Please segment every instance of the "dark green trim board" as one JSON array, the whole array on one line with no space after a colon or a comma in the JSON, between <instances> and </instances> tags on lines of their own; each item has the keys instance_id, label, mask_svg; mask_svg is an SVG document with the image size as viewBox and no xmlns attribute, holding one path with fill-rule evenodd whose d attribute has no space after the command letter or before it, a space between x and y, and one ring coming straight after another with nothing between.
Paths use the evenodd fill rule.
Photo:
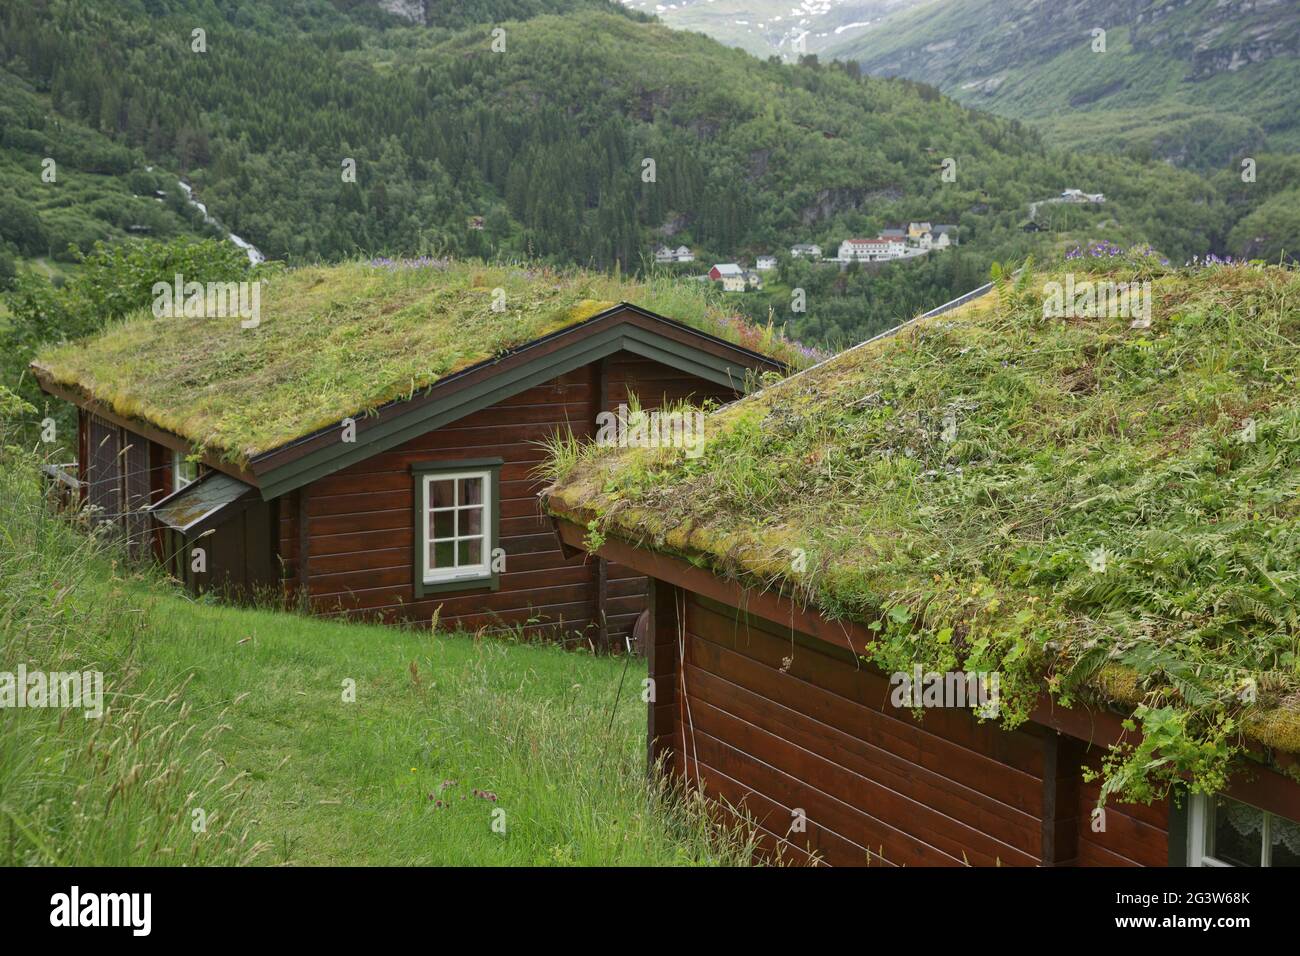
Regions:
<instances>
[{"instance_id":1,"label":"dark green trim board","mask_svg":"<svg viewBox=\"0 0 1300 956\"><path fill-rule=\"evenodd\" d=\"M657 342L628 334L622 347L630 352L709 381L739 390L745 383L745 369L701 361L702 356L688 349L681 348L679 343L667 342L676 348L664 348L665 341Z\"/></svg>"},{"instance_id":2,"label":"dark green trim board","mask_svg":"<svg viewBox=\"0 0 1300 956\"><path fill-rule=\"evenodd\" d=\"M637 351L648 346L639 340L647 334L643 330L615 328L576 342L538 362L507 370L483 382L455 392L444 400L431 402L385 422L370 424L364 419L358 419L357 441L350 443L337 442L260 476L263 497L271 498L401 444L409 439L457 420L534 386L622 350ZM663 349L655 360L724 386L739 387L744 381L744 369L721 363L712 368L684 357L673 358L673 350Z\"/></svg>"},{"instance_id":3,"label":"dark green trim board","mask_svg":"<svg viewBox=\"0 0 1300 956\"><path fill-rule=\"evenodd\" d=\"M1168 864L1172 867L1188 867L1188 836L1190 795L1185 787L1174 787L1167 798L1169 802L1168 831Z\"/></svg>"},{"instance_id":4,"label":"dark green trim board","mask_svg":"<svg viewBox=\"0 0 1300 956\"><path fill-rule=\"evenodd\" d=\"M484 577L453 581L426 583L423 576L425 551L427 547L428 526L424 518L422 486L424 478L431 474L472 470L488 470L490 477L489 497L491 514L488 531L489 563L492 554L499 546L500 510L500 471L504 463L502 458L478 458L474 459L447 459L411 464L413 502L412 507L413 530L412 575L414 597L418 599L437 594L458 594L489 593L500 589L500 574L495 571Z\"/></svg>"},{"instance_id":5,"label":"dark green trim board","mask_svg":"<svg viewBox=\"0 0 1300 956\"><path fill-rule=\"evenodd\" d=\"M370 416L356 415L357 430L355 442L322 441L337 425L258 457L251 465L264 498L271 499L491 405L534 386L621 351L633 353L710 382L741 391L750 372L769 369L787 371L782 363L651 313L624 305L580 324L545 337L510 355L477 365L433 384L423 395L391 405ZM294 449L309 443L319 446L294 457ZM646 320L666 326L663 332L644 327ZM699 341L699 347L679 340L680 335ZM544 342L548 348L530 355L530 351ZM604 327L592 328L598 320Z\"/></svg>"}]
</instances>

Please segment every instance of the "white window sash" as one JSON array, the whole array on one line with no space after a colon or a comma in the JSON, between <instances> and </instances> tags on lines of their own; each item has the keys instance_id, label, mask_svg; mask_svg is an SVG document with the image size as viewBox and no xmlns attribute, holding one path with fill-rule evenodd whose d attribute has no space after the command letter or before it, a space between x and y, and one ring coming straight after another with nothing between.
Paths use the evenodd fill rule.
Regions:
<instances>
[{"instance_id":1,"label":"white window sash","mask_svg":"<svg viewBox=\"0 0 1300 956\"><path fill-rule=\"evenodd\" d=\"M421 484L421 526L419 530L422 552L422 575L424 584L440 584L449 582L482 580L491 577L491 562L490 545L492 538L492 474L490 470L470 470L455 472L432 471L423 474ZM464 541L479 540L481 560L477 564L438 568L432 566L431 553L434 540L430 528L430 519L434 511L430 499L432 483L438 481L459 481L467 479L480 479L482 503L468 506L460 506L454 489L453 506L437 510L455 514L454 536L450 541L454 555L458 555L459 544ZM459 513L470 508L481 508L482 515L480 533L473 535L459 535Z\"/></svg>"},{"instance_id":2,"label":"white window sash","mask_svg":"<svg viewBox=\"0 0 1300 956\"><path fill-rule=\"evenodd\" d=\"M183 468L185 461L185 456L183 452L177 451L172 451L172 460L173 491L178 491L193 483L194 479L185 476Z\"/></svg>"},{"instance_id":3,"label":"white window sash","mask_svg":"<svg viewBox=\"0 0 1300 956\"><path fill-rule=\"evenodd\" d=\"M1200 793L1189 796L1188 817L1188 866L1193 867L1231 867L1235 865L1218 859L1207 852L1211 841L1210 837L1215 825L1215 805L1212 797ZM1271 822L1274 814L1254 807L1262 814L1260 867L1271 867Z\"/></svg>"}]
</instances>

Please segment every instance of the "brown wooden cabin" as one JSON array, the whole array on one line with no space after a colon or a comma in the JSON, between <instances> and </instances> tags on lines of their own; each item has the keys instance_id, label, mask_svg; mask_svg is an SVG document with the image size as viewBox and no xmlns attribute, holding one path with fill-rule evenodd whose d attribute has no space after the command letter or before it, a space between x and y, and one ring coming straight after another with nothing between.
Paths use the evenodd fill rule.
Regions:
<instances>
[{"instance_id":1,"label":"brown wooden cabin","mask_svg":"<svg viewBox=\"0 0 1300 956\"><path fill-rule=\"evenodd\" d=\"M593 555L649 578L649 611L644 644L653 691L647 706L647 765L659 766L720 802L724 815L739 814L756 827L762 851L797 863L891 866L1300 866L1300 755L1252 743L1223 791L1211 798L1179 791L1162 804L1127 804L1111 798L1097 816L1100 782L1083 779L1121 735L1131 707L1062 707L1043 693L1029 721L1010 731L964 707L928 707L918 722L911 707L892 705L890 677L860 657L876 634L862 623L829 619L771 587L752 587L650 543L651 537L613 526ZM586 522L597 515L571 501L553 500L549 506L560 543L574 553L589 546ZM992 291L986 284L913 320L919 322L963 307ZM887 340L909 323L877 336ZM554 489L562 500L567 479Z\"/></svg>"},{"instance_id":2,"label":"brown wooden cabin","mask_svg":"<svg viewBox=\"0 0 1300 956\"><path fill-rule=\"evenodd\" d=\"M1043 697L1031 721L1010 732L961 708L931 708L919 723L908 708L892 707L888 676L858 659L874 633L860 624L829 620L774 592L750 589L667 553L652 551L610 536L595 554L650 578L650 622L646 650L655 694L648 706L647 761L664 760L669 771L750 817L765 851L791 862L895 866L1078 866L1253 865L1300 866L1300 784L1281 767L1296 767L1295 757L1274 754L1278 764L1246 763L1217 799L1186 796L1156 805L1107 804L1100 828L1093 814L1100 788L1081 775L1121 733L1122 712L1059 707ZM584 548L585 527L557 517L557 535L570 550ZM804 832L791 831L799 810L804 815Z\"/></svg>"},{"instance_id":3,"label":"brown wooden cabin","mask_svg":"<svg viewBox=\"0 0 1300 956\"><path fill-rule=\"evenodd\" d=\"M356 441L340 443L338 426L325 429L254 458L245 469L213 457L189 464L190 442L148 422L122 417L93 398L36 373L45 391L79 406L79 478L84 500L101 519L120 522L137 552L147 546L189 588L243 595L282 592L320 614L427 622L436 614L443 629L521 628L600 646L623 642L646 606L646 580L630 567L563 554L536 498L543 482L534 471L547 455L540 442L567 427L577 436L594 436L597 412L614 409L634 393L647 411L678 400L734 400L755 373L786 371L781 362L632 305L624 304L444 378L413 396L356 419ZM435 550L429 558L427 508L434 512ZM504 568L488 560L497 547L504 553Z\"/></svg>"}]
</instances>

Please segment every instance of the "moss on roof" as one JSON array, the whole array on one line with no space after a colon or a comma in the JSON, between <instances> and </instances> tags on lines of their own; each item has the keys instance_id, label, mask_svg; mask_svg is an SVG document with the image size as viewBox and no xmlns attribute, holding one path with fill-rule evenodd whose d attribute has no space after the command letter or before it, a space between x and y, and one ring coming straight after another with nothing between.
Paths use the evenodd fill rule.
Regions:
<instances>
[{"instance_id":1,"label":"moss on roof","mask_svg":"<svg viewBox=\"0 0 1300 956\"><path fill-rule=\"evenodd\" d=\"M47 349L33 363L47 376L107 404L119 414L148 421L238 463L327 426L411 394L452 373L589 318L623 300L796 365L807 364L806 353L769 329L757 329L734 316L699 284L655 280L640 282L580 271L438 260L378 261L304 268L273 275L262 289L259 327L242 329L238 318L156 318L147 310L93 337ZM493 310L496 289L504 290L504 310Z\"/></svg>"},{"instance_id":2,"label":"moss on roof","mask_svg":"<svg viewBox=\"0 0 1300 956\"><path fill-rule=\"evenodd\" d=\"M1043 317L1046 283L1066 276L1025 273L981 299L779 382L707 417L704 455L693 460L671 450L583 448L559 469L563 478L547 495L551 511L588 524L595 539L615 535L799 597L829 616L867 622L880 636L867 656L888 670L961 668L1002 673L1003 720L1021 720L1044 687L1063 703L1088 695L1137 706L1147 743L1114 754L1107 786L1149 800L1151 774L1189 774L1212 787L1244 735L1284 752L1300 752L1300 279L1294 271L1252 265L1175 271L1143 258L1118 266L1107 256L1077 281L1153 281L1150 328L1117 316Z\"/></svg>"}]
</instances>

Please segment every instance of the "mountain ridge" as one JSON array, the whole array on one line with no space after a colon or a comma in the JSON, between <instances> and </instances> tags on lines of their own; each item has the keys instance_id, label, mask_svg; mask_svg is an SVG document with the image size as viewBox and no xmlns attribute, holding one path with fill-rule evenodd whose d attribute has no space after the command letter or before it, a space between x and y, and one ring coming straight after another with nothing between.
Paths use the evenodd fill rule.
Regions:
<instances>
[{"instance_id":1,"label":"mountain ridge","mask_svg":"<svg viewBox=\"0 0 1300 956\"><path fill-rule=\"evenodd\" d=\"M1137 151L1199 169L1223 168L1232 158L1254 151L1300 150L1300 6L1280 0L943 0L934 1L890 16L878 27L831 45L824 55L855 61L871 75L903 76L933 84L967 104L1036 124L1050 141L1062 146Z\"/></svg>"}]
</instances>

